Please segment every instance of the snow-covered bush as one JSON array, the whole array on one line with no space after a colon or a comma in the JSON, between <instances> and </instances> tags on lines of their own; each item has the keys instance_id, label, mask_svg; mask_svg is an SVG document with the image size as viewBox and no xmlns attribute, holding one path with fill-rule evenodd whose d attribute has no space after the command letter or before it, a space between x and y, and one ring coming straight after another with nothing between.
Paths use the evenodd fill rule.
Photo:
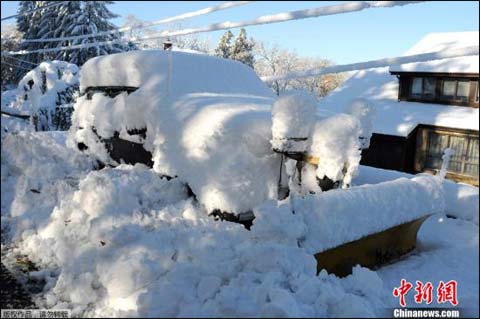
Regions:
<instances>
[{"instance_id":1,"label":"snow-covered bush","mask_svg":"<svg viewBox=\"0 0 480 319\"><path fill-rule=\"evenodd\" d=\"M61 61L50 61L48 62L43 62L37 67L26 74L20 82L17 89L17 100L10 106L22 112L38 118L36 125L38 130L48 130L52 129L61 130L67 130L71 123L70 117L73 110L72 105L79 86L79 70L77 66L73 64Z\"/></svg>"}]
</instances>

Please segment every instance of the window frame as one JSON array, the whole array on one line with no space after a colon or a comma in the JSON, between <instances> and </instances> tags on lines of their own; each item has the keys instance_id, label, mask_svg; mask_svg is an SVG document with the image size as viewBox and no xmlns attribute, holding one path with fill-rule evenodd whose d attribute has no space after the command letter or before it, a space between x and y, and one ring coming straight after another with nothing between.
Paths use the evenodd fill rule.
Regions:
<instances>
[{"instance_id":1,"label":"window frame","mask_svg":"<svg viewBox=\"0 0 480 319\"><path fill-rule=\"evenodd\" d=\"M472 89L472 81L466 80L467 79L449 78L439 78L441 79L437 79L437 81L441 81L441 88L439 98L444 101L447 102L451 102L462 103L468 104L470 93ZM446 97L443 93L444 86L447 81L456 83L453 85L455 85L454 94L452 98L446 98ZM461 82L468 82L469 88L466 96L466 100L460 99L458 97L459 83Z\"/></svg>"},{"instance_id":2,"label":"window frame","mask_svg":"<svg viewBox=\"0 0 480 319\"><path fill-rule=\"evenodd\" d=\"M430 157L428 148L430 143L430 138L431 134L443 135L448 137L447 147L451 147L451 137L461 137L467 139L462 143L466 143L463 154L460 155L461 159L458 159L459 154L453 155L457 158L453 162L459 162L461 166L460 172L458 172L447 170L447 177L448 177L456 181L464 182L478 186L479 184L479 178L478 174L474 175L466 174L467 169L466 165L477 165L477 172L480 171L480 163L471 160L468 155L471 150L470 148L473 139L479 140L478 131L470 130L463 130L427 125L420 125L418 128L414 160L414 168L415 172L425 172L438 173L439 168L431 167L427 165L428 158ZM441 154L439 154L441 160Z\"/></svg>"}]
</instances>

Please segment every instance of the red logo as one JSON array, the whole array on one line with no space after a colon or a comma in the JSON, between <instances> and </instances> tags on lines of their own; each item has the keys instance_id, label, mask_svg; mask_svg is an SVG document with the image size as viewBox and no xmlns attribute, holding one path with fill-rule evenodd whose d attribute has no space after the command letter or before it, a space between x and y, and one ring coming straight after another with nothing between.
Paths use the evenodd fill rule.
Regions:
<instances>
[{"instance_id":1,"label":"red logo","mask_svg":"<svg viewBox=\"0 0 480 319\"><path fill-rule=\"evenodd\" d=\"M445 283L441 280L437 289L437 302L440 303L444 303L449 302L454 306L458 305L457 295L457 282L453 280L452 280Z\"/></svg>"},{"instance_id":2,"label":"red logo","mask_svg":"<svg viewBox=\"0 0 480 319\"><path fill-rule=\"evenodd\" d=\"M432 303L433 298L432 295L433 288L432 284L428 281L425 285L420 281L416 281L416 287L415 289L416 293L415 297L415 301L417 304L421 304L423 300L424 301L428 304Z\"/></svg>"},{"instance_id":3,"label":"red logo","mask_svg":"<svg viewBox=\"0 0 480 319\"><path fill-rule=\"evenodd\" d=\"M438 286L436 290L437 294L437 301L440 305L440 303L445 303L450 302L454 306L458 305L457 294L457 282L454 280L446 282L440 281ZM415 291L416 293L414 299L417 304L420 304L424 302L427 304L431 304L433 300L433 286L431 282L426 282L425 284L420 281L416 281ZM399 298L399 303L401 307L406 307L405 297L412 288L413 284L404 279L401 279L400 286L393 289L393 296Z\"/></svg>"},{"instance_id":4,"label":"red logo","mask_svg":"<svg viewBox=\"0 0 480 319\"><path fill-rule=\"evenodd\" d=\"M394 289L393 291L393 295L394 297L398 297L400 298L399 302L402 307L406 307L405 298L405 296L413 286L412 284L408 282L404 279L403 280L402 278L400 287Z\"/></svg>"}]
</instances>

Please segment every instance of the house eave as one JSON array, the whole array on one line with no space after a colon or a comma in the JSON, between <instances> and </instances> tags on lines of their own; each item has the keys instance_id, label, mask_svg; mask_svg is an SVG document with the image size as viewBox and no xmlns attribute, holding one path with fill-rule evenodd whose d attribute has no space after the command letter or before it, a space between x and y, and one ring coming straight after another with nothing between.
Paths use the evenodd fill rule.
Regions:
<instances>
[{"instance_id":1,"label":"house eave","mask_svg":"<svg viewBox=\"0 0 480 319\"><path fill-rule=\"evenodd\" d=\"M388 72L392 75L401 76L430 76L447 77L464 78L475 79L479 78L479 73L471 73L449 72L427 72L405 71L390 71Z\"/></svg>"}]
</instances>

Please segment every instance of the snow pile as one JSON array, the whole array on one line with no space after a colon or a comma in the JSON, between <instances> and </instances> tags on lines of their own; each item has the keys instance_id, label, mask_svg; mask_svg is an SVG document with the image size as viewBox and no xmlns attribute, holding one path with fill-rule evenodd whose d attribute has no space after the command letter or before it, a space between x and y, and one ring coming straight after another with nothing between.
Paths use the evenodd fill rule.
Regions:
<instances>
[{"instance_id":1,"label":"snow pile","mask_svg":"<svg viewBox=\"0 0 480 319\"><path fill-rule=\"evenodd\" d=\"M341 279L323 272L317 278L315 260L311 254L298 247L296 240L278 240L276 226L285 230L285 224L270 225L271 233L265 233L263 226L248 232L241 225L223 222L215 222L187 196L185 187L176 179L167 181L141 165L120 167L92 172L81 181L77 190L65 197L53 211L48 224L25 236L19 250L41 266L43 270L36 276L43 276L47 282L41 307L70 308L76 316L120 316L215 317L234 316L295 317L342 316L354 313L367 316L379 315L385 306L386 292L381 281L373 271L357 267L349 277Z\"/></svg>"},{"instance_id":2,"label":"snow pile","mask_svg":"<svg viewBox=\"0 0 480 319\"><path fill-rule=\"evenodd\" d=\"M362 150L368 148L370 144L370 139L372 135L373 131L373 122L375 118L376 112L374 105L370 101L363 99L359 98L352 101L350 107L346 109L347 113L352 115L358 119L361 124L360 142Z\"/></svg>"},{"instance_id":3,"label":"snow pile","mask_svg":"<svg viewBox=\"0 0 480 319\"><path fill-rule=\"evenodd\" d=\"M27 130L31 131L35 129L28 119L23 119L2 113L1 116L1 138L2 140L7 136L6 132L7 133L22 131ZM12 89L10 90L2 91L1 96L1 110L13 114L19 114L18 110L11 108L10 105L14 103L17 97L17 89Z\"/></svg>"},{"instance_id":4,"label":"snow pile","mask_svg":"<svg viewBox=\"0 0 480 319\"><path fill-rule=\"evenodd\" d=\"M443 189L440 178L423 176L410 179L403 178L374 185L358 186L343 190L339 189L308 196L301 200L296 200L294 204L295 214L293 214L288 202L278 204L272 201L257 208L254 212L257 217L254 222L254 227L260 233L264 233L268 236L275 236L279 241L294 240L301 247L311 254L317 253L386 229L430 214L441 213L445 212L445 203ZM283 227L282 231L278 231L277 227Z\"/></svg>"},{"instance_id":5,"label":"snow pile","mask_svg":"<svg viewBox=\"0 0 480 319\"><path fill-rule=\"evenodd\" d=\"M34 126L32 125L28 119L22 119L15 117L2 114L1 117L1 137L2 141L7 135L7 133L25 131L32 131L34 130Z\"/></svg>"},{"instance_id":6,"label":"snow pile","mask_svg":"<svg viewBox=\"0 0 480 319\"><path fill-rule=\"evenodd\" d=\"M314 127L310 150L309 154L319 158L318 166L316 171L317 177L321 179L327 177L334 181L341 181L344 186L349 185L353 177L356 175L361 157L360 144L361 128L360 123L355 117L345 114L338 114L317 122Z\"/></svg>"},{"instance_id":7,"label":"snow pile","mask_svg":"<svg viewBox=\"0 0 480 319\"><path fill-rule=\"evenodd\" d=\"M419 247L429 247L431 240L444 245L434 250L423 250L399 263L375 272L361 267L354 268L351 276L340 279L323 271L316 277L315 252L417 217L426 213L443 212L443 193L436 177L405 178L377 185L356 187L297 198L294 215L288 202L269 201L255 208L256 219L250 232L237 224L213 221L196 201L188 196L187 189L179 179L166 180L143 165L130 166L122 165L88 173L91 167L86 157L73 154L63 146L63 133L38 133L9 134L2 147L2 227L9 228L16 249L1 258L13 259L19 254L28 256L41 270L29 273L32 278L45 280L46 285L36 300L40 308L72 309L75 316L226 317L287 317L386 317L390 309L399 303L391 297L391 291L400 282L399 273L413 280L426 280L417 270L456 279L465 288L459 291L461 300L478 301L478 292L467 285L478 282L478 264L471 262L478 259L478 240L472 240L472 234L478 236L478 227L472 224L432 223ZM454 243L444 234L455 229ZM457 274L458 266L466 271ZM442 240L431 237L438 233Z\"/></svg>"},{"instance_id":8,"label":"snow pile","mask_svg":"<svg viewBox=\"0 0 480 319\"><path fill-rule=\"evenodd\" d=\"M64 135L58 132L42 133L24 131L16 134L7 134L2 141L1 174L1 188L2 234L7 224L11 235L20 239L23 231L30 231L46 223L53 208L64 195L75 187L79 177L94 166L93 161L86 156L74 153L63 146Z\"/></svg>"},{"instance_id":9,"label":"snow pile","mask_svg":"<svg viewBox=\"0 0 480 319\"><path fill-rule=\"evenodd\" d=\"M317 102L314 96L308 92L302 91L293 91L280 96L275 102L272 107L272 145L273 149L284 152L306 152L310 136L316 119L315 112Z\"/></svg>"}]
</instances>

